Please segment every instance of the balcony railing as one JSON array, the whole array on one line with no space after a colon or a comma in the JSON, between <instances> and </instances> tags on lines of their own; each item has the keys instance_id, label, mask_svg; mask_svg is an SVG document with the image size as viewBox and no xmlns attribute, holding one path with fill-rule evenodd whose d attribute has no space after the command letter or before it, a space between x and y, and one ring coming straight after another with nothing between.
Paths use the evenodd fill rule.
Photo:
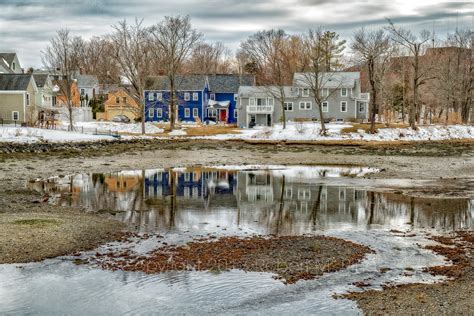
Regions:
<instances>
[{"instance_id":1,"label":"balcony railing","mask_svg":"<svg viewBox=\"0 0 474 316\"><path fill-rule=\"evenodd\" d=\"M370 94L368 93L363 93L355 94L357 93L352 93L351 96L351 98L361 100L367 100L368 102Z\"/></svg>"},{"instance_id":2,"label":"balcony railing","mask_svg":"<svg viewBox=\"0 0 474 316\"><path fill-rule=\"evenodd\" d=\"M251 105L247 106L247 112L250 113L272 113L274 109L274 106L272 105Z\"/></svg>"}]
</instances>

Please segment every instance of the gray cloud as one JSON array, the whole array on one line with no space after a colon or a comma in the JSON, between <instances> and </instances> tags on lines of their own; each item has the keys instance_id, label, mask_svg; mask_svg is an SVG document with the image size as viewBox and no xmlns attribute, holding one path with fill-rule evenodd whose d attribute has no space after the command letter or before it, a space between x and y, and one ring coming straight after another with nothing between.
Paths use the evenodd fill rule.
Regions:
<instances>
[{"instance_id":1,"label":"gray cloud","mask_svg":"<svg viewBox=\"0 0 474 316\"><path fill-rule=\"evenodd\" d=\"M452 31L456 23L461 27L471 26L474 4L469 1L460 1L400 0L396 2L392 0L357 0L353 1L341 0L200 0L181 0L175 1L149 0L0 0L0 51L17 51L24 66L41 66L40 51L46 47L49 39L57 29L68 27L74 35L80 35L86 38L110 32L110 25L124 18L144 17L146 24L156 23L166 15L190 15L194 26L205 35L206 40L223 42L233 49L237 48L240 41L249 35L261 29L282 28L291 33L301 33L310 28L321 26L339 32L342 37L349 38L355 29L361 27L376 27L386 25L386 17L390 18L396 23L417 31L423 28L430 28L434 25L438 33Z\"/></svg>"}]
</instances>

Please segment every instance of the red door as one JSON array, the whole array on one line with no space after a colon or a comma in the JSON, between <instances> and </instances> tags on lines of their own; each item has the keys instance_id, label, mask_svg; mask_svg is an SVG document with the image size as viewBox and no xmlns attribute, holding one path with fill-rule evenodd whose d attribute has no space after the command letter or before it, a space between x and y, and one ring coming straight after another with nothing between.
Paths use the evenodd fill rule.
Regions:
<instances>
[{"instance_id":1,"label":"red door","mask_svg":"<svg viewBox=\"0 0 474 316\"><path fill-rule=\"evenodd\" d=\"M219 121L224 122L228 121L227 120L227 110L220 110L220 116Z\"/></svg>"}]
</instances>

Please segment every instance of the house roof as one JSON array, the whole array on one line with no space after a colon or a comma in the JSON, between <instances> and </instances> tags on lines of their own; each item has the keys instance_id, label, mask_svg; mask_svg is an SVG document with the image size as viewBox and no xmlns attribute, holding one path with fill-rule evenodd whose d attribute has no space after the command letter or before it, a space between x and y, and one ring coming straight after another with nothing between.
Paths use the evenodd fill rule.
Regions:
<instances>
[{"instance_id":1,"label":"house roof","mask_svg":"<svg viewBox=\"0 0 474 316\"><path fill-rule=\"evenodd\" d=\"M357 80L360 80L360 72L324 72L319 74L321 82L321 87L326 88L334 89L339 88L354 88ZM308 86L311 81L314 80L314 74L310 73L294 73L294 85L299 86Z\"/></svg>"},{"instance_id":2,"label":"house roof","mask_svg":"<svg viewBox=\"0 0 474 316\"><path fill-rule=\"evenodd\" d=\"M280 91L280 87L276 86L241 86L238 91L240 97L279 97L281 93ZM286 98L294 98L298 96L297 89L291 86L284 86L284 93Z\"/></svg>"},{"instance_id":3,"label":"house roof","mask_svg":"<svg viewBox=\"0 0 474 316\"><path fill-rule=\"evenodd\" d=\"M243 75L243 76L232 74L215 74L213 75L208 75L209 87L212 92L217 93L236 93L239 89L240 86L250 86L254 85L254 77L250 75Z\"/></svg>"},{"instance_id":4,"label":"house roof","mask_svg":"<svg viewBox=\"0 0 474 316\"><path fill-rule=\"evenodd\" d=\"M187 91L200 91L204 89L206 83L207 75L177 75L175 81L176 86L176 90ZM149 90L170 91L170 84L169 80L167 76L156 76L152 77L147 77L145 84L145 90Z\"/></svg>"},{"instance_id":5,"label":"house roof","mask_svg":"<svg viewBox=\"0 0 474 316\"><path fill-rule=\"evenodd\" d=\"M78 75L76 78L78 87L91 87L95 86L99 84L99 80L98 80L97 76L93 75Z\"/></svg>"},{"instance_id":6,"label":"house roof","mask_svg":"<svg viewBox=\"0 0 474 316\"><path fill-rule=\"evenodd\" d=\"M15 91L20 91L27 90L29 84L31 80L32 76L31 74L0 74L0 90Z\"/></svg>"},{"instance_id":7,"label":"house roof","mask_svg":"<svg viewBox=\"0 0 474 316\"><path fill-rule=\"evenodd\" d=\"M47 74L35 74L34 72L33 76L36 83L37 87L42 88L44 87L48 79L49 75Z\"/></svg>"},{"instance_id":8,"label":"house roof","mask_svg":"<svg viewBox=\"0 0 474 316\"><path fill-rule=\"evenodd\" d=\"M14 60L16 55L16 53L0 53L0 58L1 58L10 66Z\"/></svg>"}]
</instances>

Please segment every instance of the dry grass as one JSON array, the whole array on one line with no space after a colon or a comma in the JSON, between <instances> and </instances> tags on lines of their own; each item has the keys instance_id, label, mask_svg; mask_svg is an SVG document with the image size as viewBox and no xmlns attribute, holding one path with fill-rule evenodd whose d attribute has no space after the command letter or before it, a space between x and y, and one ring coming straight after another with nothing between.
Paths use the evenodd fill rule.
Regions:
<instances>
[{"instance_id":1,"label":"dry grass","mask_svg":"<svg viewBox=\"0 0 474 316\"><path fill-rule=\"evenodd\" d=\"M228 126L219 126L213 125L213 126L191 127L185 129L187 136L209 136L221 134L240 134L240 133L237 128Z\"/></svg>"},{"instance_id":2,"label":"dry grass","mask_svg":"<svg viewBox=\"0 0 474 316\"><path fill-rule=\"evenodd\" d=\"M367 134L370 130L371 124L369 123L351 123L352 127L347 127L342 129L340 133L355 133L359 130L364 130ZM393 123L389 124L384 124L380 123L375 125L376 131L379 129L386 128L405 128L409 126L406 124Z\"/></svg>"}]
</instances>

